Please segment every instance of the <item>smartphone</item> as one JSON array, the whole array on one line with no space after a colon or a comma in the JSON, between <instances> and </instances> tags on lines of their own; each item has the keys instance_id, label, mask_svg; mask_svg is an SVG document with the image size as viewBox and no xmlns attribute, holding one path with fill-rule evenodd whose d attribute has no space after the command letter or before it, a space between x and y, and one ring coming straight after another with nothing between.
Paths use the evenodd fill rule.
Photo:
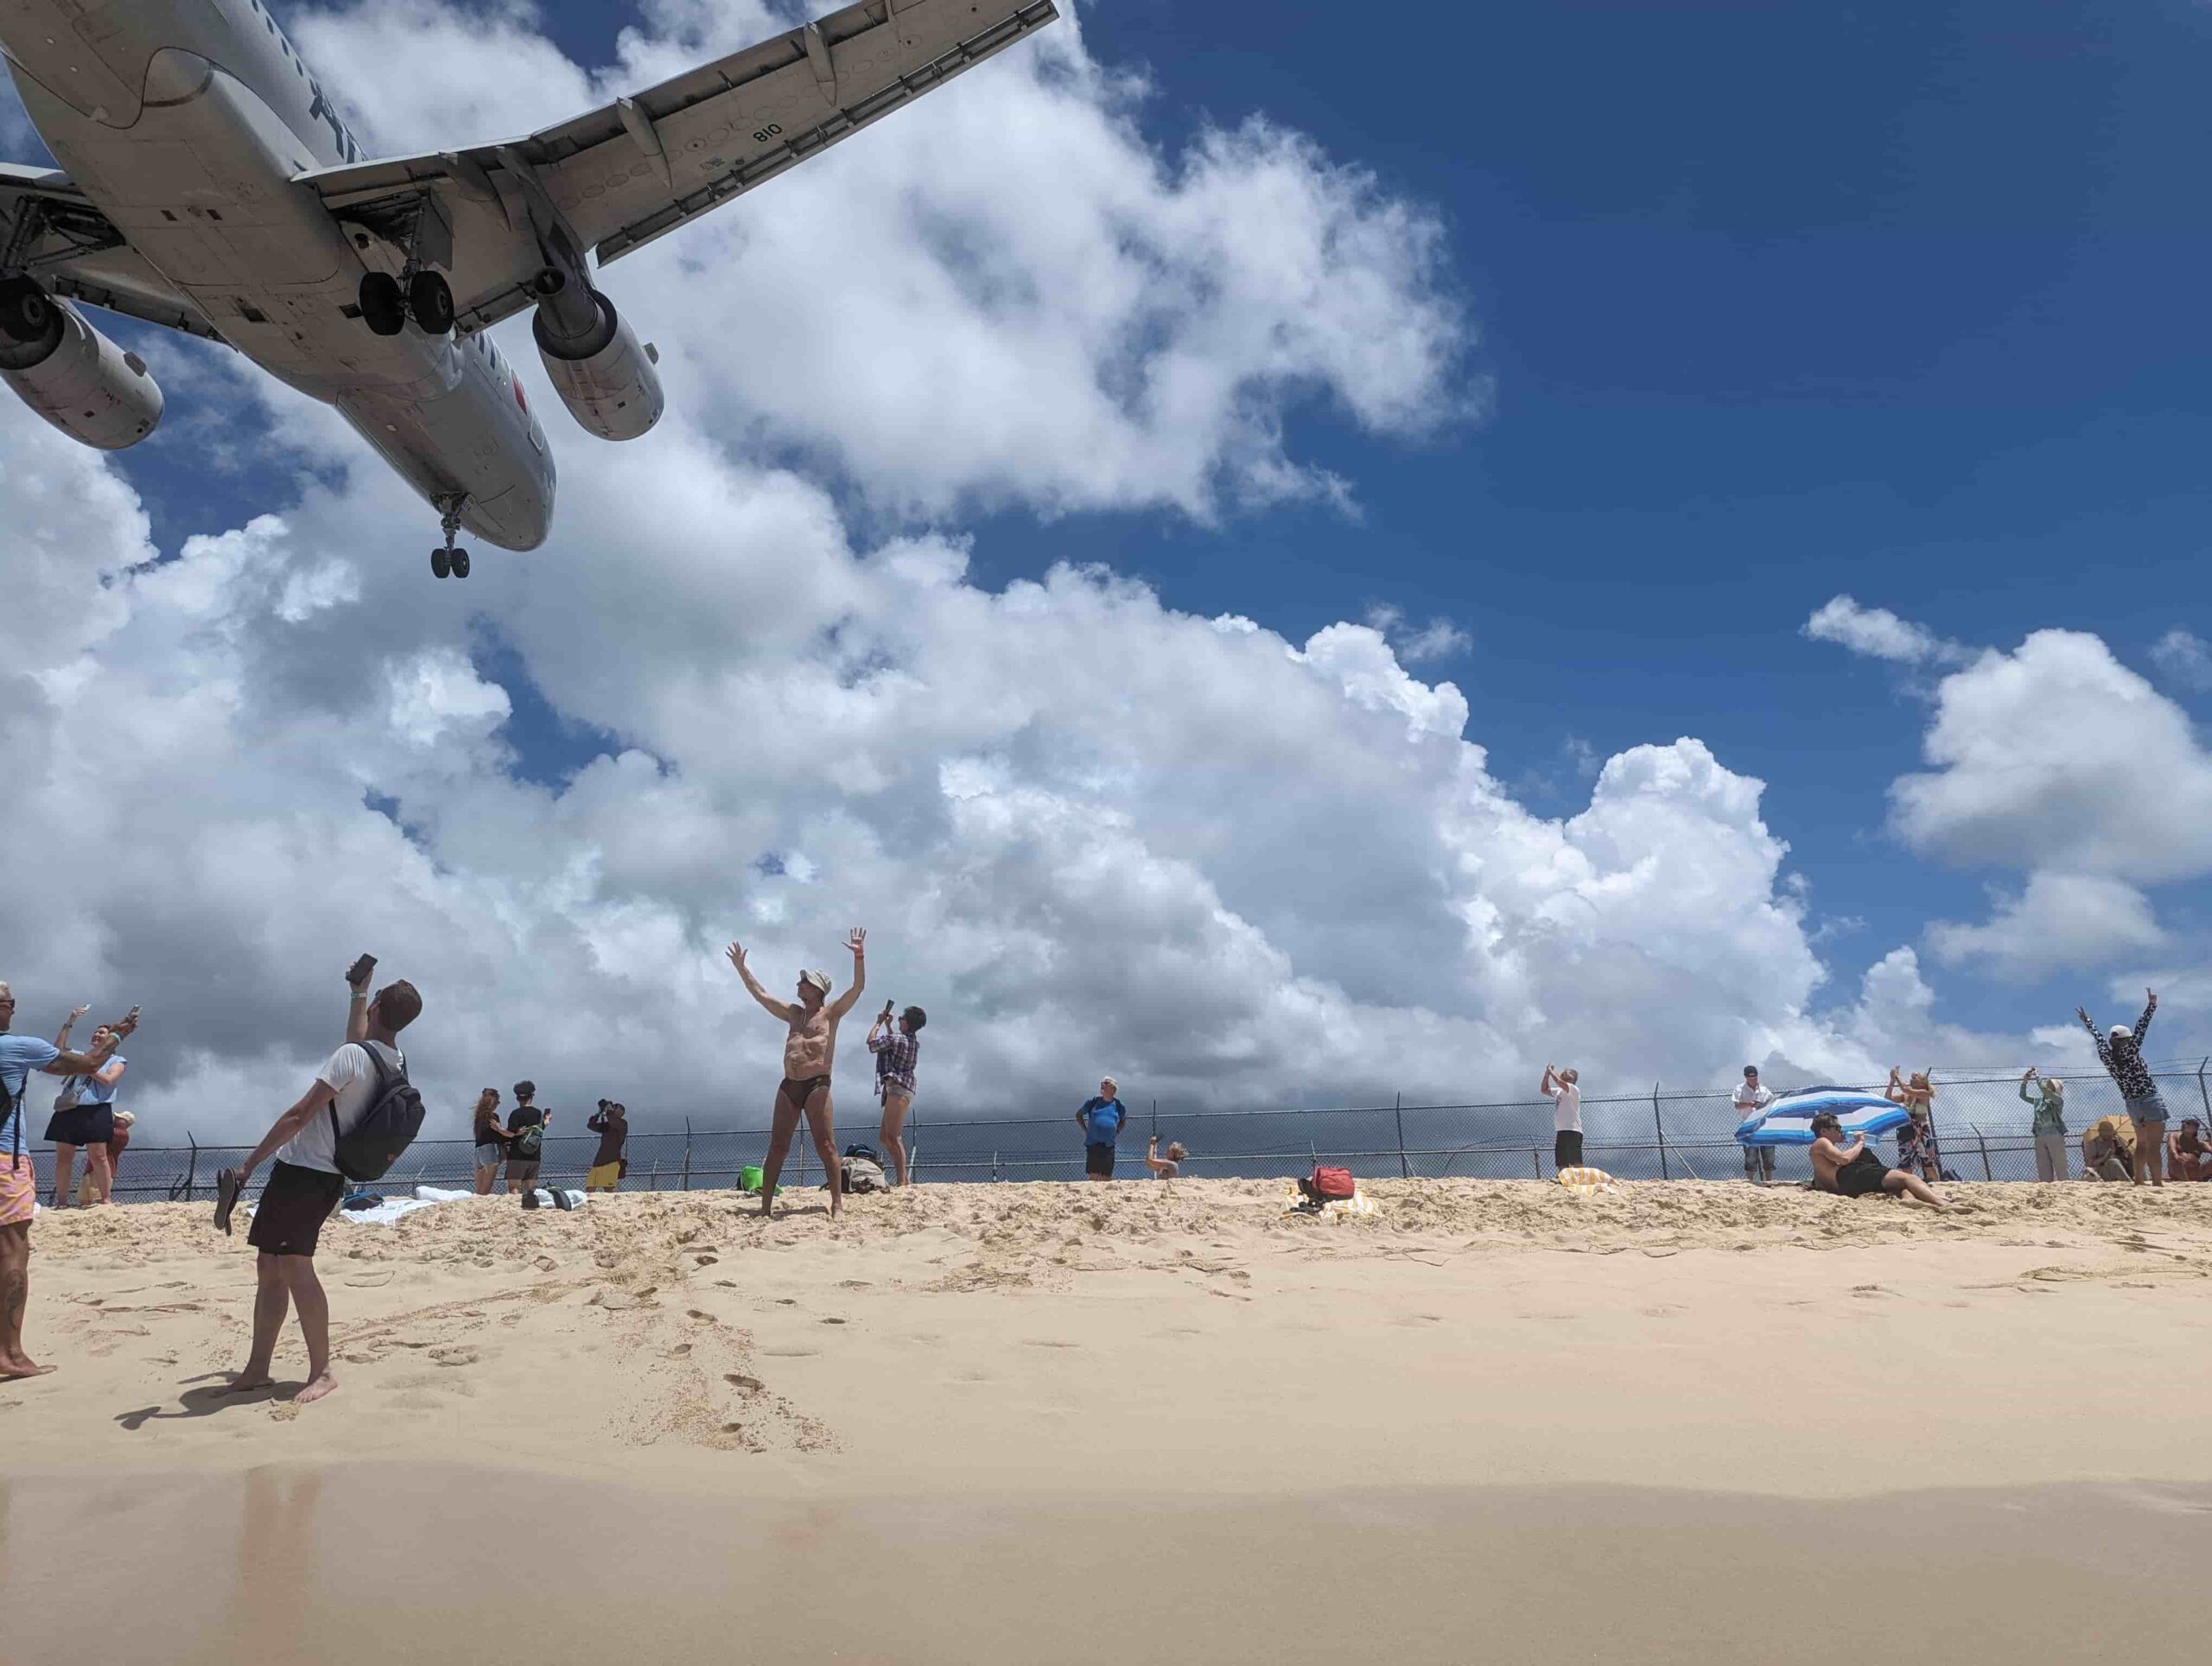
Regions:
<instances>
[{"instance_id":1,"label":"smartphone","mask_svg":"<svg viewBox=\"0 0 2212 1666\"><path fill-rule=\"evenodd\" d=\"M346 975L346 982L351 985L364 985L372 972L377 962L374 956L364 952L353 963Z\"/></svg>"}]
</instances>

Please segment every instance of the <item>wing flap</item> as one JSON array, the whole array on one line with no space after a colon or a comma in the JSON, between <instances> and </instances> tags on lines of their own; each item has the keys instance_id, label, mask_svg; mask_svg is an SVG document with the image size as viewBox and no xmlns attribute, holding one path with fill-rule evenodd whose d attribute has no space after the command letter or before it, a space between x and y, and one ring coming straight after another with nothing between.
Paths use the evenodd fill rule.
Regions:
<instances>
[{"instance_id":1,"label":"wing flap","mask_svg":"<svg viewBox=\"0 0 2212 1666\"><path fill-rule=\"evenodd\" d=\"M454 262L448 271L464 327L481 329L531 305L524 285L540 264L526 206L531 188L514 172L522 166L604 265L806 160L1056 20L1055 0L868 0L524 138L458 151L380 160L302 175L339 215L389 213L393 198L434 193L454 230Z\"/></svg>"}]
</instances>

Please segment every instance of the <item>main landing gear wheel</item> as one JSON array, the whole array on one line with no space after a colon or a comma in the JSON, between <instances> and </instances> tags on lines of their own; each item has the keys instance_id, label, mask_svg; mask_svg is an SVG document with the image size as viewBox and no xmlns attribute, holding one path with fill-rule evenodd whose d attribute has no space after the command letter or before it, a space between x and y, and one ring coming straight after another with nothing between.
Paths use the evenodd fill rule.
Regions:
<instances>
[{"instance_id":1,"label":"main landing gear wheel","mask_svg":"<svg viewBox=\"0 0 2212 1666\"><path fill-rule=\"evenodd\" d=\"M466 579L470 574L470 553L464 548L453 550L450 558L450 568L453 576L458 579Z\"/></svg>"},{"instance_id":2,"label":"main landing gear wheel","mask_svg":"<svg viewBox=\"0 0 2212 1666\"><path fill-rule=\"evenodd\" d=\"M431 568L435 576L442 580L448 576L465 579L470 573L470 556L467 550L455 547L454 541L467 499L465 494L453 494L436 499L445 543L431 553Z\"/></svg>"},{"instance_id":3,"label":"main landing gear wheel","mask_svg":"<svg viewBox=\"0 0 2212 1666\"><path fill-rule=\"evenodd\" d=\"M431 552L430 563L434 576L442 580L448 576L451 564L451 552L441 546Z\"/></svg>"},{"instance_id":4,"label":"main landing gear wheel","mask_svg":"<svg viewBox=\"0 0 2212 1666\"><path fill-rule=\"evenodd\" d=\"M415 273L407 289L407 311L427 334L442 337L452 329L454 320L454 303L449 286L444 276L430 270Z\"/></svg>"},{"instance_id":5,"label":"main landing gear wheel","mask_svg":"<svg viewBox=\"0 0 2212 1666\"><path fill-rule=\"evenodd\" d=\"M406 321L406 300L396 278L387 273L372 271L363 276L358 290L358 304L364 321L373 334L385 337L398 335Z\"/></svg>"}]
</instances>

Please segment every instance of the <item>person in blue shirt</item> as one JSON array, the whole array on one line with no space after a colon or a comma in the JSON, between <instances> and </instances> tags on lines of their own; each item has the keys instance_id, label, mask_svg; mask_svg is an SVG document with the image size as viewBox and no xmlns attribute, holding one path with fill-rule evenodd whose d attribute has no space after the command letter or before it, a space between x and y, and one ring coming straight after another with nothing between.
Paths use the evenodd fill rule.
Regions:
<instances>
[{"instance_id":1,"label":"person in blue shirt","mask_svg":"<svg viewBox=\"0 0 2212 1666\"><path fill-rule=\"evenodd\" d=\"M1092 1181L1109 1181L1113 1176L1116 1141L1127 1119L1127 1110L1118 1097L1117 1084L1109 1077L1102 1080L1098 1095L1086 1101L1076 1115L1075 1121L1084 1130L1087 1178Z\"/></svg>"}]
</instances>

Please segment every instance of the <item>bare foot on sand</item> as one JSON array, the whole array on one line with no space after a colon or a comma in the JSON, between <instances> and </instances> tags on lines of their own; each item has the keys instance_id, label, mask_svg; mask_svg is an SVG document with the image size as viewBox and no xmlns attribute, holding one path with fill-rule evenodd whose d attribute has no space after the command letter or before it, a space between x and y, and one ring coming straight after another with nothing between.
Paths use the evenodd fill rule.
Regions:
<instances>
[{"instance_id":1,"label":"bare foot on sand","mask_svg":"<svg viewBox=\"0 0 2212 1666\"><path fill-rule=\"evenodd\" d=\"M50 1364L40 1365L27 1356L19 1356L0 1362L0 1380L24 1380L54 1373L59 1367Z\"/></svg>"},{"instance_id":2,"label":"bare foot on sand","mask_svg":"<svg viewBox=\"0 0 2212 1666\"><path fill-rule=\"evenodd\" d=\"M326 1396L335 1389L338 1385L335 1378L327 1370L315 1377L295 1396L295 1404L310 1403Z\"/></svg>"},{"instance_id":3,"label":"bare foot on sand","mask_svg":"<svg viewBox=\"0 0 2212 1666\"><path fill-rule=\"evenodd\" d=\"M249 1378L242 1373L219 1392L227 1395L236 1395L247 1393L273 1386L272 1381L266 1374Z\"/></svg>"}]
</instances>

